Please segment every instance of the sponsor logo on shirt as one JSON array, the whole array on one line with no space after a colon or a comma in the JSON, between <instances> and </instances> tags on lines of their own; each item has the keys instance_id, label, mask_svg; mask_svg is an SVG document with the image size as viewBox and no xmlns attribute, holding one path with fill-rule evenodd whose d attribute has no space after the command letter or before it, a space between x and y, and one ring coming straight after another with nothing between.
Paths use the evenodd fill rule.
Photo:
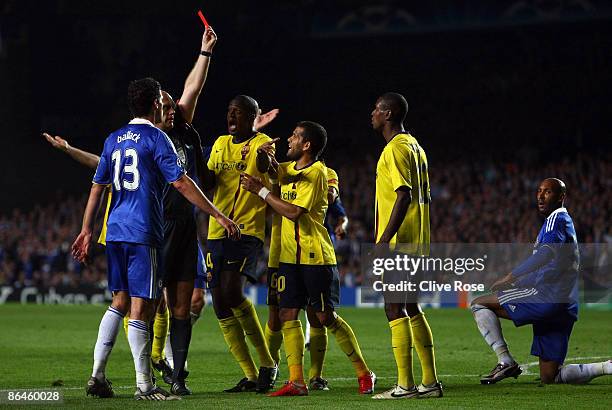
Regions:
<instances>
[{"instance_id":1,"label":"sponsor logo on shirt","mask_svg":"<svg viewBox=\"0 0 612 410\"><path fill-rule=\"evenodd\" d=\"M240 161L238 162L219 162L215 164L215 170L220 171L231 171L235 170L240 172L246 170L247 167L246 162Z\"/></svg>"}]
</instances>

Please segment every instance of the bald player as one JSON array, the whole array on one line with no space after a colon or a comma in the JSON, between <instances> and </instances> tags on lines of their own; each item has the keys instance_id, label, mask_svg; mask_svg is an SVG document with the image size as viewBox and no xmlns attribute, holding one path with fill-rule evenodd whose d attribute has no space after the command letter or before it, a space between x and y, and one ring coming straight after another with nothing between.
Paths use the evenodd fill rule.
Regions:
<instances>
[{"instance_id":1,"label":"bald player","mask_svg":"<svg viewBox=\"0 0 612 410\"><path fill-rule=\"evenodd\" d=\"M493 384L509 377L517 378L523 372L510 353L503 335L499 318L512 320L516 327L531 324L533 328L531 355L538 356L541 382L546 384L555 383L583 384L599 376L612 374L612 361L598 363L563 365L567 352L570 335L578 313L578 278L579 256L577 239L572 219L564 206L567 191L564 182L555 178L548 178L540 183L536 196L538 210L541 216L545 218L534 245L533 254L502 278L495 282L491 288L495 293L478 297L472 302L471 307L479 330L498 357L498 362L489 375L481 379L481 384Z\"/></svg>"}]
</instances>

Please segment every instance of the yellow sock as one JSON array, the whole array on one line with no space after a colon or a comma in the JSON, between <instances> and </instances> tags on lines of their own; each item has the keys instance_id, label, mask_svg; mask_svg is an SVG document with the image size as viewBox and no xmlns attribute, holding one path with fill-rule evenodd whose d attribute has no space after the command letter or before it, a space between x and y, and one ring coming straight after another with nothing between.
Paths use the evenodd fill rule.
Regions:
<instances>
[{"instance_id":1,"label":"yellow sock","mask_svg":"<svg viewBox=\"0 0 612 410\"><path fill-rule=\"evenodd\" d=\"M413 343L420 361L422 369L422 384L426 385L430 385L437 382L434 346L432 333L429 325L423 313L410 318L410 324L413 336Z\"/></svg>"},{"instance_id":2,"label":"yellow sock","mask_svg":"<svg viewBox=\"0 0 612 410\"><path fill-rule=\"evenodd\" d=\"M245 338L244 332L238 320L234 317L231 317L219 320L219 324L223 333L225 340L229 347L232 354L243 371L248 380L253 381L257 380L258 373L254 362L250 354Z\"/></svg>"},{"instance_id":3,"label":"yellow sock","mask_svg":"<svg viewBox=\"0 0 612 410\"><path fill-rule=\"evenodd\" d=\"M295 382L304 383L303 370L304 342L304 336L300 320L294 320L283 323L282 330L288 367L289 367L289 380Z\"/></svg>"},{"instance_id":4,"label":"yellow sock","mask_svg":"<svg viewBox=\"0 0 612 410\"><path fill-rule=\"evenodd\" d=\"M278 364L280 363L280 349L283 341L283 337L282 330L276 331L271 330L267 323L266 324L264 332L266 340L272 359Z\"/></svg>"},{"instance_id":5,"label":"yellow sock","mask_svg":"<svg viewBox=\"0 0 612 410\"><path fill-rule=\"evenodd\" d=\"M264 334L254 307L250 300L245 299L245 301L236 308L232 308L233 315L239 322L250 341L257 351L260 361L260 366L267 367L274 367L276 363L271 356L270 352L265 339Z\"/></svg>"},{"instance_id":6,"label":"yellow sock","mask_svg":"<svg viewBox=\"0 0 612 410\"><path fill-rule=\"evenodd\" d=\"M398 319L388 322L391 330L392 345L396 363L398 370L398 380L397 384L405 388L409 388L415 385L412 369L412 335L410 323L408 317Z\"/></svg>"},{"instance_id":7,"label":"yellow sock","mask_svg":"<svg viewBox=\"0 0 612 410\"><path fill-rule=\"evenodd\" d=\"M123 324L124 332L126 336L126 339L128 336L128 328L129 316L127 315L125 315L123 319Z\"/></svg>"},{"instance_id":8,"label":"yellow sock","mask_svg":"<svg viewBox=\"0 0 612 410\"><path fill-rule=\"evenodd\" d=\"M156 313L154 322L153 327L153 336L151 358L154 363L158 363L164 356L163 352L165 347L166 340L169 328L169 310L167 307L163 314Z\"/></svg>"},{"instance_id":9,"label":"yellow sock","mask_svg":"<svg viewBox=\"0 0 612 410\"><path fill-rule=\"evenodd\" d=\"M328 327L329 329L335 337L336 341L342 350L350 359L356 371L358 377L359 377L369 374L370 372L364 360L354 333L350 326L339 316L337 316L335 321Z\"/></svg>"},{"instance_id":10,"label":"yellow sock","mask_svg":"<svg viewBox=\"0 0 612 410\"><path fill-rule=\"evenodd\" d=\"M309 380L322 376L324 362L328 343L327 329L325 327L321 328L310 327L310 356L311 362L309 372Z\"/></svg>"}]
</instances>

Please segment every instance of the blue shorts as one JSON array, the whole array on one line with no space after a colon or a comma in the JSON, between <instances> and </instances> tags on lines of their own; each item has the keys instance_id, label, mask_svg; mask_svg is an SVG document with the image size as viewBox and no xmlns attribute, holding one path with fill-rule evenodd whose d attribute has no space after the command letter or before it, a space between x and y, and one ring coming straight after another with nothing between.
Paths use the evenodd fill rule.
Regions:
<instances>
[{"instance_id":1,"label":"blue shorts","mask_svg":"<svg viewBox=\"0 0 612 410\"><path fill-rule=\"evenodd\" d=\"M198 242L198 250L197 269L197 273L194 284L194 288L198 288L202 289L206 288L206 267L205 260L203 256L203 251L201 247Z\"/></svg>"},{"instance_id":2,"label":"blue shorts","mask_svg":"<svg viewBox=\"0 0 612 410\"><path fill-rule=\"evenodd\" d=\"M106 252L108 264L108 284L111 292L124 291L128 291L131 297L138 297L146 299L156 299L160 296L162 287L162 276L158 266L160 266L161 250L147 245L122 242L107 242L106 247Z\"/></svg>"},{"instance_id":3,"label":"blue shorts","mask_svg":"<svg viewBox=\"0 0 612 410\"><path fill-rule=\"evenodd\" d=\"M577 317L569 311L567 303L551 303L542 298L536 289L510 289L498 292L497 296L501 306L505 309L509 316L517 327L529 324L533 325L533 338L531 350L531 354L545 360L563 364L567 354L570 335Z\"/></svg>"}]
</instances>

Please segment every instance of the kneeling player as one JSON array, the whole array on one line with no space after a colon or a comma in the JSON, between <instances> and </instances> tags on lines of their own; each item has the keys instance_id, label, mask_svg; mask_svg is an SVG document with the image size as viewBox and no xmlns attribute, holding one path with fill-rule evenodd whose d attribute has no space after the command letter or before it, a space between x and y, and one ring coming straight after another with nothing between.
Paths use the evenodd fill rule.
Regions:
<instances>
[{"instance_id":1,"label":"kneeling player","mask_svg":"<svg viewBox=\"0 0 612 410\"><path fill-rule=\"evenodd\" d=\"M599 376L612 374L612 361L591 364L563 365L567 353L569 339L574 323L577 319L577 286L579 258L576 235L572 219L563 205L566 192L565 184L559 179L550 178L542 181L537 192L538 211L546 218L537 238L533 255L492 286L496 294L482 296L472 301L472 310L478 327L485 340L498 356L498 363L488 376L481 379L481 384L492 384L509 377L517 377L523 372L510 353L503 336L499 318L511 319L517 327L528 324L533 325L533 339L531 354L539 357L540 376L542 383L558 383L581 384Z\"/></svg>"},{"instance_id":2,"label":"kneeling player","mask_svg":"<svg viewBox=\"0 0 612 410\"><path fill-rule=\"evenodd\" d=\"M253 194L257 194L282 217L280 263L276 280L279 303L279 313L289 369L289 383L269 396L297 396L309 394L303 374L304 336L301 323L298 319L299 311L308 305L315 309L317 319L334 335L338 344L354 365L358 378L360 393L372 394L376 377L366 365L351 327L333 311L338 301L339 282L335 254L328 234L323 224L327 203L327 173L325 165L318 159L326 144L327 136L324 127L312 122L304 121L298 123L289 141L288 158L294 162L282 164L279 171L281 188L280 197L271 193L259 179L246 174L242 175L242 186Z\"/></svg>"}]
</instances>

